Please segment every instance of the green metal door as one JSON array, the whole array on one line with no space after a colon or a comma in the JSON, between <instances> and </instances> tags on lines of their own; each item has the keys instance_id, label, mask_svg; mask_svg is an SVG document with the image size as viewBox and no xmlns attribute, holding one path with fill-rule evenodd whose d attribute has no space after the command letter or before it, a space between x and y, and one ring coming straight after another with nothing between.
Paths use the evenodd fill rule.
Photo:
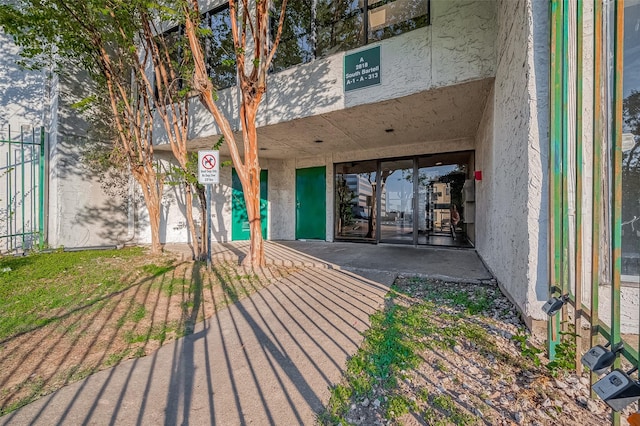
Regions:
<instances>
[{"instance_id":1,"label":"green metal door","mask_svg":"<svg viewBox=\"0 0 640 426\"><path fill-rule=\"evenodd\" d=\"M246 208L246 204L242 187L240 180L234 168L232 171L232 241L246 240L250 240L250 230L248 216ZM267 237L267 216L268 194L267 190L268 184L268 175L267 170L261 170L260 179L260 201L261 219L262 235L265 240Z\"/></svg>"},{"instance_id":2,"label":"green metal door","mask_svg":"<svg viewBox=\"0 0 640 426\"><path fill-rule=\"evenodd\" d=\"M326 239L326 172L325 167L314 167L296 170L296 239Z\"/></svg>"}]
</instances>

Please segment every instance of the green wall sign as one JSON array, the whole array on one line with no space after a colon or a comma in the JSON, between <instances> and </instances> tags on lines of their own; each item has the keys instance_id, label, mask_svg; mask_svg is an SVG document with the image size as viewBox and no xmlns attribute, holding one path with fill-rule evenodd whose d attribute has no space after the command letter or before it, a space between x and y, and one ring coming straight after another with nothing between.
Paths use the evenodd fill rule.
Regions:
<instances>
[{"instance_id":1,"label":"green wall sign","mask_svg":"<svg viewBox=\"0 0 640 426\"><path fill-rule=\"evenodd\" d=\"M381 80L380 59L380 45L372 48L347 55L344 56L344 90L345 92L373 85L380 84Z\"/></svg>"}]
</instances>

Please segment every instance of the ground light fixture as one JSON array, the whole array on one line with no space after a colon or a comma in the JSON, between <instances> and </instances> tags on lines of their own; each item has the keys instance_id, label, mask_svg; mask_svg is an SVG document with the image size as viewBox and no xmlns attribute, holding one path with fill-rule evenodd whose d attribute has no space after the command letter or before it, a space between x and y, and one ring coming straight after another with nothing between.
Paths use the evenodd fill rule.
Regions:
<instances>
[{"instance_id":1,"label":"ground light fixture","mask_svg":"<svg viewBox=\"0 0 640 426\"><path fill-rule=\"evenodd\" d=\"M594 392L611 408L615 411L621 411L629 405L640 399L640 384L631 378L630 374L638 368L635 368L629 372L625 372L619 369L615 369L601 379L593 385Z\"/></svg>"},{"instance_id":2,"label":"ground light fixture","mask_svg":"<svg viewBox=\"0 0 640 426\"><path fill-rule=\"evenodd\" d=\"M594 373L598 375L604 374L607 370L614 362L618 353L622 350L624 344L619 344L614 347L613 350L609 350L610 343L604 346L598 345L591 348L582 356L581 361L582 364Z\"/></svg>"},{"instance_id":3,"label":"ground light fixture","mask_svg":"<svg viewBox=\"0 0 640 426\"><path fill-rule=\"evenodd\" d=\"M552 297L543 305L542 310L550 317L556 314L563 306L565 304L569 301L569 295L564 295L560 297Z\"/></svg>"}]
</instances>

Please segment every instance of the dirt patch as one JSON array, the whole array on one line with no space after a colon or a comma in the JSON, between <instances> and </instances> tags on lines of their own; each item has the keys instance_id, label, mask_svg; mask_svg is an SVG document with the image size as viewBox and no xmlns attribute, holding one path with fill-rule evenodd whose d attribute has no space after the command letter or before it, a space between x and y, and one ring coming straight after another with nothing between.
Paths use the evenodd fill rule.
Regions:
<instances>
[{"instance_id":1,"label":"dirt patch","mask_svg":"<svg viewBox=\"0 0 640 426\"><path fill-rule=\"evenodd\" d=\"M611 410L601 401L589 398L588 375L578 376L567 371L551 370L546 367L548 361L542 354L540 342L532 346L514 307L497 287L457 284L405 277L400 277L394 285L398 292L387 300L387 311L395 305L405 307L430 304L428 309L424 308L424 320L431 324L429 334L417 337L421 341L417 353L421 359L417 367L404 368L398 367L392 370L396 378L395 385L390 386L384 378L366 395L353 393L344 419L350 424L368 425L586 425L610 423ZM623 413L623 425L628 413ZM343 382L343 386L352 386Z\"/></svg>"},{"instance_id":2,"label":"dirt patch","mask_svg":"<svg viewBox=\"0 0 640 426\"><path fill-rule=\"evenodd\" d=\"M126 279L132 284L124 290L107 295L97 301L93 300L70 312L60 311L46 315L55 319L48 324L7 340L0 344L0 415L10 412L40 397L100 370L113 366L124 360L148 355L164 344L193 332L195 324L213 315L219 310L290 274L295 269L271 266L254 273L231 263L218 263L210 273L202 263L184 262L168 254L158 257L143 256L133 259L104 259L98 267L117 267L126 269Z\"/></svg>"}]
</instances>

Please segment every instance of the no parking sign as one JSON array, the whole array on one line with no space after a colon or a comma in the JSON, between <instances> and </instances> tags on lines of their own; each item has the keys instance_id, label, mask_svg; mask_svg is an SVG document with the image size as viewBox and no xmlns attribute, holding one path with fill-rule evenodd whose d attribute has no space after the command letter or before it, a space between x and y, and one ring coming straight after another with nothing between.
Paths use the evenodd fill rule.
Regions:
<instances>
[{"instance_id":1,"label":"no parking sign","mask_svg":"<svg viewBox=\"0 0 640 426\"><path fill-rule=\"evenodd\" d=\"M211 184L219 184L219 151L215 150L205 150L203 151L198 151L198 179L199 183L204 185Z\"/></svg>"}]
</instances>

